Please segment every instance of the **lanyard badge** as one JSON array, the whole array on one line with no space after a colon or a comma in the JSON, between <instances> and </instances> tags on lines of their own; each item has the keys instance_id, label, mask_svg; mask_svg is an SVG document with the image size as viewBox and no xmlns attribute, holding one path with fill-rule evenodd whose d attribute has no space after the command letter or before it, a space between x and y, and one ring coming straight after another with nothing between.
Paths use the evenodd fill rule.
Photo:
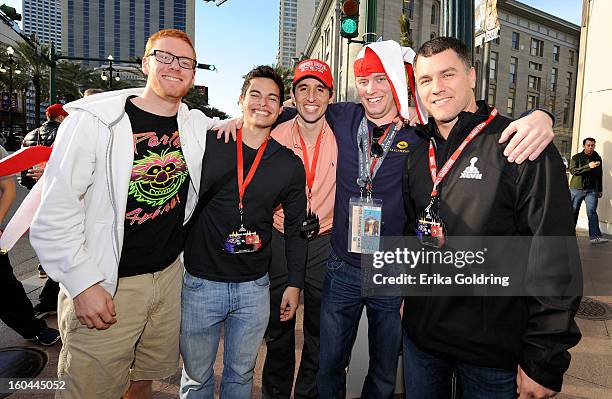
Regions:
<instances>
[{"instance_id":1,"label":"lanyard badge","mask_svg":"<svg viewBox=\"0 0 612 399\"><path fill-rule=\"evenodd\" d=\"M425 245L437 248L442 248L445 243L445 227L439 215L439 197L432 195L429 205L418 215L416 229L417 236L420 242Z\"/></svg>"},{"instance_id":2,"label":"lanyard badge","mask_svg":"<svg viewBox=\"0 0 612 399\"><path fill-rule=\"evenodd\" d=\"M359 156L359 175L357 182L360 188L360 196L349 198L349 205L348 252L369 254L379 251L382 225L382 200L373 197L372 192L373 180L387 155L396 134L395 125L391 124L385 128L378 128L370 135L365 116L360 123L358 134Z\"/></svg>"},{"instance_id":3,"label":"lanyard badge","mask_svg":"<svg viewBox=\"0 0 612 399\"><path fill-rule=\"evenodd\" d=\"M262 245L261 239L257 232L244 227L243 222L244 207L243 204L244 193L251 181L259 165L268 142L268 139L261 144L245 179L244 180L242 141L242 131L240 128L237 133L237 138L236 142L237 150L237 172L239 195L239 199L240 227L232 232L225 238L223 247L226 252L233 254L250 253L258 251Z\"/></svg>"},{"instance_id":4,"label":"lanyard badge","mask_svg":"<svg viewBox=\"0 0 612 399\"><path fill-rule=\"evenodd\" d=\"M300 226L300 234L302 238L309 239L313 239L318 235L320 228L320 223L318 215L312 210L312 193L318 160L323 134L323 129L319 134L316 141L314 154L313 155L312 166L309 162L309 159L306 144L299 130L299 124L296 123L301 146L303 154L305 172L308 191L308 207L306 216Z\"/></svg>"},{"instance_id":5,"label":"lanyard badge","mask_svg":"<svg viewBox=\"0 0 612 399\"><path fill-rule=\"evenodd\" d=\"M494 107L487 119L479 124L473 129L449 158L438 173L435 150L435 142L433 138L430 140L428 156L429 167L433 185L428 206L421 212L417 215L416 229L416 233L419 240L423 245L439 248L444 246L446 238L446 230L444 222L439 214L440 206L439 185L454 165L465 148L477 135L481 133L484 129L498 113Z\"/></svg>"}]
</instances>

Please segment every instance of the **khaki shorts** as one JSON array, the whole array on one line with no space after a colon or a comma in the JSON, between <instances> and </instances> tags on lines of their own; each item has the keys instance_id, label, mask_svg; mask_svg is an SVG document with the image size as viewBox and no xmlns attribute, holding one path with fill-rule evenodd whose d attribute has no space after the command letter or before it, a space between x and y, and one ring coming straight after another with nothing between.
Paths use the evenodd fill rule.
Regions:
<instances>
[{"instance_id":1,"label":"khaki shorts","mask_svg":"<svg viewBox=\"0 0 612 399\"><path fill-rule=\"evenodd\" d=\"M59 297L58 323L63 344L58 361L58 378L66 381L66 390L56 392L56 398L120 398L128 388L130 381L163 379L172 375L177 371L179 357L180 307L183 267L179 259L162 271L119 279L117 291L113 299L117 322L105 330L89 329L80 323L76 317L72 300L62 291Z\"/></svg>"}]
</instances>

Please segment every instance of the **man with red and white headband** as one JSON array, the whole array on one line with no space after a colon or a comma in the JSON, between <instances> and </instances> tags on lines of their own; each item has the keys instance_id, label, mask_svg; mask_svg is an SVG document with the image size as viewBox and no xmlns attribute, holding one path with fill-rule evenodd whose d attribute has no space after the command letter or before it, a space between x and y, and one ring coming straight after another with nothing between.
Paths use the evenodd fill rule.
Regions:
<instances>
[{"instance_id":1,"label":"man with red and white headband","mask_svg":"<svg viewBox=\"0 0 612 399\"><path fill-rule=\"evenodd\" d=\"M302 159L306 175L307 215L301 226L301 234L308 239L308 256L305 271L304 296L304 317L303 321L304 343L293 398L317 398L316 378L319 356L319 329L320 303L327 262L331 248L330 244L336 184L336 167L338 151L335 137L324 117L333 95L333 78L328 64L316 59L309 59L301 62L295 68L291 93L298 115L294 118L277 126L272 132L272 138L291 150ZM284 289L288 284L288 273L284 240L284 214L280 205L274 213L274 228L272 234L272 258L269 269L270 281L270 316L265 338L267 346L267 353L263 371L262 387L264 398L291 398L295 368L295 319L281 322L278 314Z\"/></svg>"}]
</instances>

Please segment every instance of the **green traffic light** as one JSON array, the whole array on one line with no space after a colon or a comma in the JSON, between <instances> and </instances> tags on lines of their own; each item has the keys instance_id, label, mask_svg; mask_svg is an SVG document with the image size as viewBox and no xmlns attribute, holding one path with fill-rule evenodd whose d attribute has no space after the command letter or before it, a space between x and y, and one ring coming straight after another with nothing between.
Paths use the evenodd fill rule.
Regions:
<instances>
[{"instance_id":1,"label":"green traffic light","mask_svg":"<svg viewBox=\"0 0 612 399\"><path fill-rule=\"evenodd\" d=\"M343 32L348 35L350 35L354 34L357 30L358 26L357 27L357 22L353 19L349 18L345 18L347 19L342 20L341 25L342 32Z\"/></svg>"}]
</instances>

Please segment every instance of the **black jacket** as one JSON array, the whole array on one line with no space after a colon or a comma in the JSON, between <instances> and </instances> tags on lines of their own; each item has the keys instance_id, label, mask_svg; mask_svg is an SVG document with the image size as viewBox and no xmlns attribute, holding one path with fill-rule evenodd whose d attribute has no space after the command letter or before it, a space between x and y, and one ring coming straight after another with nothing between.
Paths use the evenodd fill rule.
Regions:
<instances>
[{"instance_id":1,"label":"black jacket","mask_svg":"<svg viewBox=\"0 0 612 399\"><path fill-rule=\"evenodd\" d=\"M574 278L580 294L582 285L578 261L578 276L572 274L568 258L578 259L578 250L574 235L571 203L564 168L559 153L551 143L537 160L519 165L508 163L503 154L503 146L498 143L499 136L511 120L498 115L465 149L440 186L440 216L446 224L448 237L457 236L525 236L530 246L522 253L513 253L506 259L499 259L503 267L529 270L548 271L561 280ZM479 366L516 370L517 363L534 380L550 389L560 391L563 375L569 365L570 356L567 350L578 343L581 335L573 319L581 297L575 293L565 297L518 296L405 297L403 326L416 345L429 352ZM429 204L432 182L428 165L428 147L431 136L435 139L438 171L475 125L487 119L490 109L480 101L477 113L461 113L458 121L446 140L439 135L432 120L420 133L424 142L412 150L407 161L404 180L404 194L408 219L407 234L414 234L414 223L418 213ZM564 237L570 244L553 251L535 248L538 236ZM514 241L509 237L499 241L510 245ZM463 173L471 166L477 168L469 173Z\"/></svg>"},{"instance_id":2,"label":"black jacket","mask_svg":"<svg viewBox=\"0 0 612 399\"><path fill-rule=\"evenodd\" d=\"M603 168L602 167L602 160L599 154L595 150L591 156L586 155L583 151L571 157L569 169L571 175L570 186L572 188L581 189L591 189L597 192L603 192L602 183ZM588 163L600 161L600 165L595 168L590 168Z\"/></svg>"},{"instance_id":3,"label":"black jacket","mask_svg":"<svg viewBox=\"0 0 612 399\"><path fill-rule=\"evenodd\" d=\"M44 123L39 127L27 133L22 142L22 147L28 147L38 145L47 146L51 146L54 142L60 122L51 120ZM36 182L35 180L27 176L27 170L21 172L20 183L22 185L29 189L31 189Z\"/></svg>"}]
</instances>

